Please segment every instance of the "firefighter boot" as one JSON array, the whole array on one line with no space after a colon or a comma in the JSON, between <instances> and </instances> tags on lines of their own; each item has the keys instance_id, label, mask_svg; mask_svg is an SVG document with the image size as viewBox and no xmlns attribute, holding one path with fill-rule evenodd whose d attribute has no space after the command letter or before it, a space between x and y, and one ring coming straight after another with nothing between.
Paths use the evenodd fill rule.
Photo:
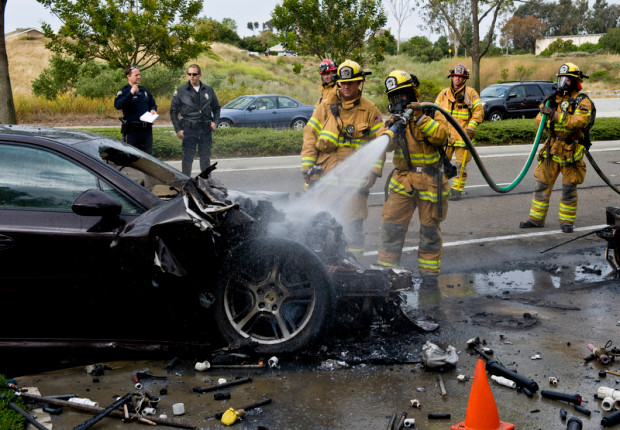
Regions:
<instances>
[{"instance_id":1,"label":"firefighter boot","mask_svg":"<svg viewBox=\"0 0 620 430\"><path fill-rule=\"evenodd\" d=\"M526 221L520 223L519 226L519 227L523 229L532 228L541 228L545 226L536 224L530 220L526 220Z\"/></svg>"}]
</instances>

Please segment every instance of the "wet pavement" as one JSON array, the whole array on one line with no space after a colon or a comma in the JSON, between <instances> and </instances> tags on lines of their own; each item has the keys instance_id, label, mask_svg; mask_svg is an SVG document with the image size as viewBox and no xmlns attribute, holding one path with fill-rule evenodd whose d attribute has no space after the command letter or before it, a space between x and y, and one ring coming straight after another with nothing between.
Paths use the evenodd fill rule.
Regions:
<instances>
[{"instance_id":1,"label":"wet pavement","mask_svg":"<svg viewBox=\"0 0 620 430\"><path fill-rule=\"evenodd\" d=\"M194 370L195 361L212 360L210 356L184 356L170 372L165 369L173 356L147 361L104 361L109 369L96 379L81 366L16 378L20 386L36 386L43 395L75 394L98 402L102 408L112 403L115 396L133 392L161 397L156 412L197 428L214 429L227 427L213 416L230 408L236 409L266 399L272 402L250 412L234 426L245 429L343 429L347 428L386 429L393 415L414 418L418 429L445 429L464 420L471 389L471 381L479 355L467 348L466 341L479 336L493 352L492 357L519 374L536 382L541 389L582 395L584 407L592 412L589 417L565 402L542 398L539 390L529 399L525 394L489 381L501 420L522 429L564 429L567 423L559 418L561 408L582 421L584 429L600 428L601 417L608 415L594 396L601 385L620 390L620 378L600 372L606 370L620 372L619 360L606 367L596 361L587 361L589 343L601 347L609 340L618 341L620 314L618 282L604 262L603 245L599 240L599 246L572 248L568 245L539 263L521 263L502 271L489 270L472 273L448 273L441 276L436 287L429 287L417 281L407 298L422 316L439 323L440 329L429 333L417 330L404 320L376 316L368 330L341 323L317 345L300 354L278 357L279 365L274 368L212 368L205 372ZM446 350L451 344L458 352L458 364L437 369L424 368L422 347L427 340ZM88 414L64 408L63 414L53 417L54 428L72 428L89 418ZM194 387L213 387L219 379L252 378L249 382L213 392L196 393ZM135 389L132 372L145 369L156 375L166 375L166 380L144 380L142 390ZM117 419L106 418L94 428L108 429L128 428ZM270 357L250 357L236 360L254 365ZM186 413L174 417L172 406L183 402ZM450 414L450 419L434 420L427 418L430 413ZM229 400L215 400L215 393L230 393ZM409 406L412 399L420 400L420 409ZM438 376L445 384L446 395L442 396ZM468 376L467 382L458 382L457 375ZM557 377L557 385L550 385L549 377Z\"/></svg>"}]
</instances>

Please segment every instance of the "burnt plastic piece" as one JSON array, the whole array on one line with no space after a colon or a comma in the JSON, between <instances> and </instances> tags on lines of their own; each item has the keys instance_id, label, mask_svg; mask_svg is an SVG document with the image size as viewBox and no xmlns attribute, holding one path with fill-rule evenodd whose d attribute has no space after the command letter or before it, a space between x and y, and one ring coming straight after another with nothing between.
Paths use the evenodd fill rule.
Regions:
<instances>
[{"instance_id":1,"label":"burnt plastic piece","mask_svg":"<svg viewBox=\"0 0 620 430\"><path fill-rule=\"evenodd\" d=\"M231 399L231 394L228 392L217 392L219 393L214 393L214 400L226 400Z\"/></svg>"},{"instance_id":2,"label":"burnt plastic piece","mask_svg":"<svg viewBox=\"0 0 620 430\"><path fill-rule=\"evenodd\" d=\"M567 417L567 411L563 408L561 408L560 411L560 417L562 421L565 421Z\"/></svg>"},{"instance_id":3,"label":"burnt plastic piece","mask_svg":"<svg viewBox=\"0 0 620 430\"><path fill-rule=\"evenodd\" d=\"M547 390L542 390L540 394L542 397L554 400L559 400L568 402L576 405L580 405L582 401L582 397L578 394L573 395Z\"/></svg>"},{"instance_id":4,"label":"burnt plastic piece","mask_svg":"<svg viewBox=\"0 0 620 430\"><path fill-rule=\"evenodd\" d=\"M428 419L451 419L451 414L447 413L429 413L428 415Z\"/></svg>"}]
</instances>

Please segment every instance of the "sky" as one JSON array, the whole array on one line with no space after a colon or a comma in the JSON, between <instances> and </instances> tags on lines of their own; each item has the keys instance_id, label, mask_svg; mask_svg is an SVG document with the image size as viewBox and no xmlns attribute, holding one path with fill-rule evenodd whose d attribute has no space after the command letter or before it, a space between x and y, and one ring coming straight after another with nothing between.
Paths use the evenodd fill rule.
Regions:
<instances>
[{"instance_id":1,"label":"sky","mask_svg":"<svg viewBox=\"0 0 620 430\"><path fill-rule=\"evenodd\" d=\"M204 0L202 13L198 16L206 16L220 21L224 18L233 18L237 24L237 33L242 37L254 34L247 28L247 22L259 22L259 29L262 29L262 23L271 19L270 15L276 5L281 3L281 0ZM40 29L42 21L51 25L53 29L57 30L61 22L36 0L7 0L5 15L5 29L7 33L20 28L35 28ZM426 36L430 41L435 41L439 35L431 35L422 26L422 21L415 12L405 22L401 32L401 40L405 41L414 36ZM395 18L391 16L389 9L384 7L388 18L387 26L396 38L397 24Z\"/></svg>"}]
</instances>

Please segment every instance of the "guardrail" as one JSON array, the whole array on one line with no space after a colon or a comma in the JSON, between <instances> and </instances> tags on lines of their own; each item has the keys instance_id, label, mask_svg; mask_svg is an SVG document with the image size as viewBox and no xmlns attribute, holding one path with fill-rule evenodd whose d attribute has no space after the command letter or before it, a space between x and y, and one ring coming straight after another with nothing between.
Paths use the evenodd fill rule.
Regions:
<instances>
[{"instance_id":1,"label":"guardrail","mask_svg":"<svg viewBox=\"0 0 620 430\"><path fill-rule=\"evenodd\" d=\"M590 98L595 99L616 98L620 98L620 90L593 90L591 91L582 91L582 92L587 94Z\"/></svg>"}]
</instances>

